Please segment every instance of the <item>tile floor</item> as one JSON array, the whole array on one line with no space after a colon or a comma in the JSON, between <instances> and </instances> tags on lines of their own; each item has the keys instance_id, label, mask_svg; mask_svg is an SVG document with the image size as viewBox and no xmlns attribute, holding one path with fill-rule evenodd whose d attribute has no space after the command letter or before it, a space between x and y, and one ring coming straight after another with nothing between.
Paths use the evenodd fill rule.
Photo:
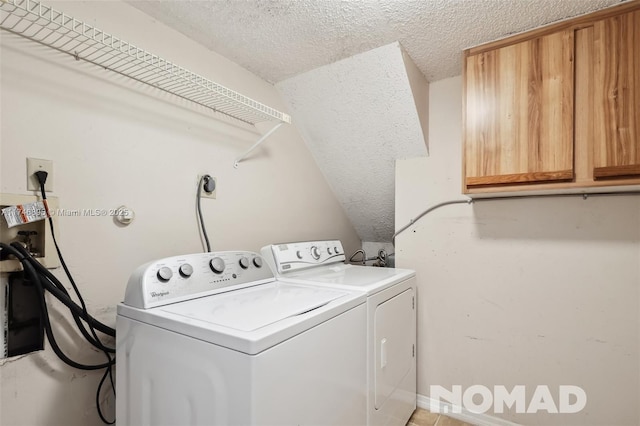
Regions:
<instances>
[{"instance_id":1,"label":"tile floor","mask_svg":"<svg viewBox=\"0 0 640 426\"><path fill-rule=\"evenodd\" d=\"M439 414L432 413L426 410L419 408L417 408L407 424L407 426L474 426L470 424L456 419Z\"/></svg>"}]
</instances>

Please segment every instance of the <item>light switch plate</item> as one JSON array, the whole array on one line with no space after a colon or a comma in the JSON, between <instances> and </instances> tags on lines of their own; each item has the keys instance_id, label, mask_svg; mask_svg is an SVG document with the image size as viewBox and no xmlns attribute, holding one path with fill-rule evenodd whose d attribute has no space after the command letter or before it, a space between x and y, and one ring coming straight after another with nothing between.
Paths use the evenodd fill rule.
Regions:
<instances>
[{"instance_id":1,"label":"light switch plate","mask_svg":"<svg viewBox=\"0 0 640 426\"><path fill-rule=\"evenodd\" d=\"M53 192L53 162L50 160L31 158L27 158L27 190L40 191L40 186L38 181L34 174L36 171L46 171L48 175L45 185L45 192Z\"/></svg>"}]
</instances>

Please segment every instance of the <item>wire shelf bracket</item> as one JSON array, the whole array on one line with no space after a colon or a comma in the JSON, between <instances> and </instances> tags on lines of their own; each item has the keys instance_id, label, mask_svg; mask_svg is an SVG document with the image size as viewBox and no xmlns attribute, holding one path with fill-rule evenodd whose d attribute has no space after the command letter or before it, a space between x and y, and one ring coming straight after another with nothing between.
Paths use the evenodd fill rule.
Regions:
<instances>
[{"instance_id":1,"label":"wire shelf bracket","mask_svg":"<svg viewBox=\"0 0 640 426\"><path fill-rule=\"evenodd\" d=\"M205 107L229 117L251 125L269 121L278 123L276 127L260 138L252 149L262 143L281 124L292 124L290 116L203 77L119 38L34 0L0 0L0 29L23 37L72 56L77 60L85 61ZM248 152L236 160L236 164L247 156Z\"/></svg>"},{"instance_id":2,"label":"wire shelf bracket","mask_svg":"<svg viewBox=\"0 0 640 426\"><path fill-rule=\"evenodd\" d=\"M240 162L244 160L248 155L250 153L261 144L272 134L284 123L278 123L271 129L267 132L255 143L248 150L235 160L234 164L234 168L238 168Z\"/></svg>"}]
</instances>

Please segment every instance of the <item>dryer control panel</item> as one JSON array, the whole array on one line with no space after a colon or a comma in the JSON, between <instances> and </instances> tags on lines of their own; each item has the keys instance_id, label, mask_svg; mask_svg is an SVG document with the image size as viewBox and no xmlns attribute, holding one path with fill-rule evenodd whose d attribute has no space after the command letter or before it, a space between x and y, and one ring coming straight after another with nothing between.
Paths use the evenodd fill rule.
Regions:
<instances>
[{"instance_id":1,"label":"dryer control panel","mask_svg":"<svg viewBox=\"0 0 640 426\"><path fill-rule=\"evenodd\" d=\"M327 240L325 241L314 241L277 244L266 246L261 249L262 254L269 263L273 270L280 274L285 274L292 271L298 271L318 266L342 262L346 261L344 251L340 240Z\"/></svg>"},{"instance_id":2,"label":"dryer control panel","mask_svg":"<svg viewBox=\"0 0 640 426\"><path fill-rule=\"evenodd\" d=\"M257 253L242 251L228 251L222 252L200 253L171 257L151 262L141 266L134 271L128 282L124 301L124 305L145 309L249 286L260 284L274 280L274 276L269 267L263 262L263 258Z\"/></svg>"}]
</instances>

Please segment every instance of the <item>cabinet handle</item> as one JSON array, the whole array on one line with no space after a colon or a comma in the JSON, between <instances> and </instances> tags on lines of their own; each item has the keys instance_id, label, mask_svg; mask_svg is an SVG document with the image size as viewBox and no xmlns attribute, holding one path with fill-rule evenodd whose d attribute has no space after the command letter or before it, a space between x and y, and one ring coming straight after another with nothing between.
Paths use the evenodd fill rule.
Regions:
<instances>
[{"instance_id":1,"label":"cabinet handle","mask_svg":"<svg viewBox=\"0 0 640 426\"><path fill-rule=\"evenodd\" d=\"M387 344L386 346L387 340L388 339L384 338L380 341L380 368L383 369L386 367L387 363Z\"/></svg>"},{"instance_id":2,"label":"cabinet handle","mask_svg":"<svg viewBox=\"0 0 640 426\"><path fill-rule=\"evenodd\" d=\"M594 168L593 175L595 180L620 178L635 177L640 176L640 165L623 165L619 166L614 166L598 167Z\"/></svg>"},{"instance_id":3,"label":"cabinet handle","mask_svg":"<svg viewBox=\"0 0 640 426\"><path fill-rule=\"evenodd\" d=\"M492 176L470 177L466 177L466 185L469 186L494 185L505 185L521 183L550 182L548 181L569 181L573 180L574 176L573 170L561 170L563 171L545 172L538 172L496 175Z\"/></svg>"}]
</instances>

